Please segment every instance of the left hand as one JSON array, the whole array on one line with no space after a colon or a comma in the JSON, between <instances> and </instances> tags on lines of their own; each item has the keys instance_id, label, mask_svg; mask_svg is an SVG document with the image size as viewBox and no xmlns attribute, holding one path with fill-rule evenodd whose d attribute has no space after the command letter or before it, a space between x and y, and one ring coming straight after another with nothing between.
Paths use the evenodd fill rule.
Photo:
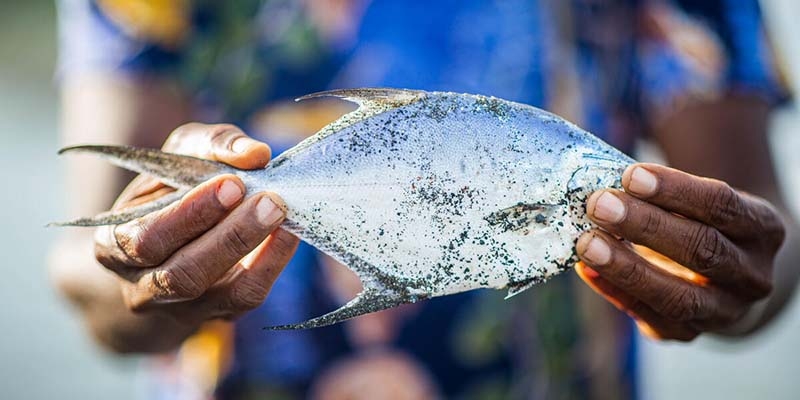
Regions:
<instances>
[{"instance_id":1,"label":"left hand","mask_svg":"<svg viewBox=\"0 0 800 400\"><path fill-rule=\"evenodd\" d=\"M641 331L651 337L689 341L705 331L722 331L728 329L743 317L755 302L768 296L772 290L773 262L786 234L779 213L765 200L733 189L724 182L695 176L674 169L652 164L635 164L626 170L622 179L624 190L604 190L593 193L587 201L587 215L604 230L595 229L583 234L577 242L577 252L586 265L579 264L577 272L592 288L635 319ZM628 241L644 246L659 254L653 254L634 247Z\"/></svg>"}]
</instances>

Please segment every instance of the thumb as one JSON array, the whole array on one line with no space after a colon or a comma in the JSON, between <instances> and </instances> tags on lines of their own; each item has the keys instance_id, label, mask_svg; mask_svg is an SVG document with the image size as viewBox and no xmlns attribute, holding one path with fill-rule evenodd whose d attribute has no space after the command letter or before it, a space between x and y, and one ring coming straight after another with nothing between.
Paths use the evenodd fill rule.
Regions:
<instances>
[{"instance_id":1,"label":"thumb","mask_svg":"<svg viewBox=\"0 0 800 400\"><path fill-rule=\"evenodd\" d=\"M260 142L249 137L239 128L230 124L217 124L211 125L196 123L190 123L177 128L168 138L163 148L166 151L222 162L240 169L255 169L264 167L269 161L271 156L271 150L267 144Z\"/></svg>"}]
</instances>

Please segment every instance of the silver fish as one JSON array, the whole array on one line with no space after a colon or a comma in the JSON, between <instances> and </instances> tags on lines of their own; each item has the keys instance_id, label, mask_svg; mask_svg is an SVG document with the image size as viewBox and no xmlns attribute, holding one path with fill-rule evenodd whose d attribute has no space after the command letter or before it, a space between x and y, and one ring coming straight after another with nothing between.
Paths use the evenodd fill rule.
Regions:
<instances>
[{"instance_id":1,"label":"silver fish","mask_svg":"<svg viewBox=\"0 0 800 400\"><path fill-rule=\"evenodd\" d=\"M356 103L360 106L270 162L264 169L245 171L215 162L148 149L112 146L75 146L60 152L94 152L125 168L155 176L177 189L175 193L145 205L55 225L91 226L123 223L164 207L200 183L219 174L235 174L245 182L247 195L273 190L283 198L288 208L283 228L349 267L360 279L364 290L341 308L306 322L270 327L274 329L296 329L318 327L418 300L481 288L508 288L510 297L572 267L577 260L574 244L581 233L593 226L585 215L585 200L593 190L620 186L620 174L633 160L591 134L554 115L531 106L477 95L392 89L343 89L309 95L300 100L333 95Z\"/></svg>"}]
</instances>

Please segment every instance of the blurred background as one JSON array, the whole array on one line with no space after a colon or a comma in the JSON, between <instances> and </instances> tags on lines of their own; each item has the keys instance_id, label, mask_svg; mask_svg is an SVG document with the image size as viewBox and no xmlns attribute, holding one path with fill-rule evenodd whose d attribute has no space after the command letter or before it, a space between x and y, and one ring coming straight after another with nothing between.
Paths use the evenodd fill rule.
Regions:
<instances>
[{"instance_id":1,"label":"blurred background","mask_svg":"<svg viewBox=\"0 0 800 400\"><path fill-rule=\"evenodd\" d=\"M5 277L0 284L0 320L3 328L0 351L0 397L10 399L84 398L89 399L107 398L112 395L121 398L137 398L139 385L136 380L135 359L124 360L106 356L91 343L79 322L50 286L45 261L47 247L55 236L55 232L43 226L60 211L61 172L55 153L58 149L57 128L57 93L53 78L53 71L56 55L56 23L55 8L52 1L25 1L3 0L0 4L0 118L2 122L0 154L2 181L8 185L2 196L3 219L6 226L1 239L2 252L7 258L2 267Z\"/></svg>"},{"instance_id":2,"label":"blurred background","mask_svg":"<svg viewBox=\"0 0 800 400\"><path fill-rule=\"evenodd\" d=\"M136 368L137 358L121 359L104 354L94 346L69 308L58 298L49 285L45 262L46 250L56 232L43 228L44 223L64 216L59 196L62 190L59 160L55 154L58 147L57 130L58 97L53 77L53 69L56 55L55 10L51 1L22 1L0 0L0 161L0 176L5 184L0 205L6 229L2 230L3 278L0 282L0 320L3 328L0 343L0 397L11 399L79 398L84 399L116 398L121 399L144 398L144 382ZM645 399L708 398L749 399L793 399L800 390L796 364L800 357L800 347L795 343L800 328L800 303L796 300L779 321L758 336L741 342L726 342L705 338L688 345L656 343L642 339L642 394ZM800 211L800 112L788 107L775 116L773 138L774 148L784 184L796 212ZM766 0L763 5L771 21L770 28L794 77L800 77L800 29L795 20L800 14L800 3L795 0Z\"/></svg>"}]
</instances>

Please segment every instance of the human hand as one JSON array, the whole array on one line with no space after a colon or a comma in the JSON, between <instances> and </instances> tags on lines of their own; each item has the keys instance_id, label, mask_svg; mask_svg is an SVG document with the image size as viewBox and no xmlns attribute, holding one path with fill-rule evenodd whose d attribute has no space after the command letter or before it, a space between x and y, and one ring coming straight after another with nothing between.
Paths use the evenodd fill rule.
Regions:
<instances>
[{"instance_id":1,"label":"human hand","mask_svg":"<svg viewBox=\"0 0 800 400\"><path fill-rule=\"evenodd\" d=\"M583 234L577 242L577 252L585 264L576 268L582 279L613 304L633 317L642 332L652 337L687 341L692 340L702 332L728 330L737 323L758 300L766 298L772 290L773 261L785 237L784 227L778 212L763 199L734 190L724 182L695 176L674 169L652 164L635 164L625 171L622 179L624 190L603 190L592 194L587 202L587 215L604 230L595 229ZM647 247L653 251L630 245L628 241Z\"/></svg>"},{"instance_id":2,"label":"human hand","mask_svg":"<svg viewBox=\"0 0 800 400\"><path fill-rule=\"evenodd\" d=\"M281 201L275 194L259 193L243 200L245 189L243 183L234 175L223 175L211 179L195 188L178 201L163 209L122 225L101 227L95 233L95 256L100 263L120 278L121 292L127 306L135 313L165 314L188 326L196 326L209 319L235 317L261 304L266 297L273 283L295 251L299 240L279 227L284 218ZM166 141L163 150L219 161L243 169L261 168L270 160L270 150L267 145L249 138L239 129L230 125L207 125L192 123L176 129ZM151 177L138 176L117 199L115 210L159 198L172 190Z\"/></svg>"}]
</instances>

